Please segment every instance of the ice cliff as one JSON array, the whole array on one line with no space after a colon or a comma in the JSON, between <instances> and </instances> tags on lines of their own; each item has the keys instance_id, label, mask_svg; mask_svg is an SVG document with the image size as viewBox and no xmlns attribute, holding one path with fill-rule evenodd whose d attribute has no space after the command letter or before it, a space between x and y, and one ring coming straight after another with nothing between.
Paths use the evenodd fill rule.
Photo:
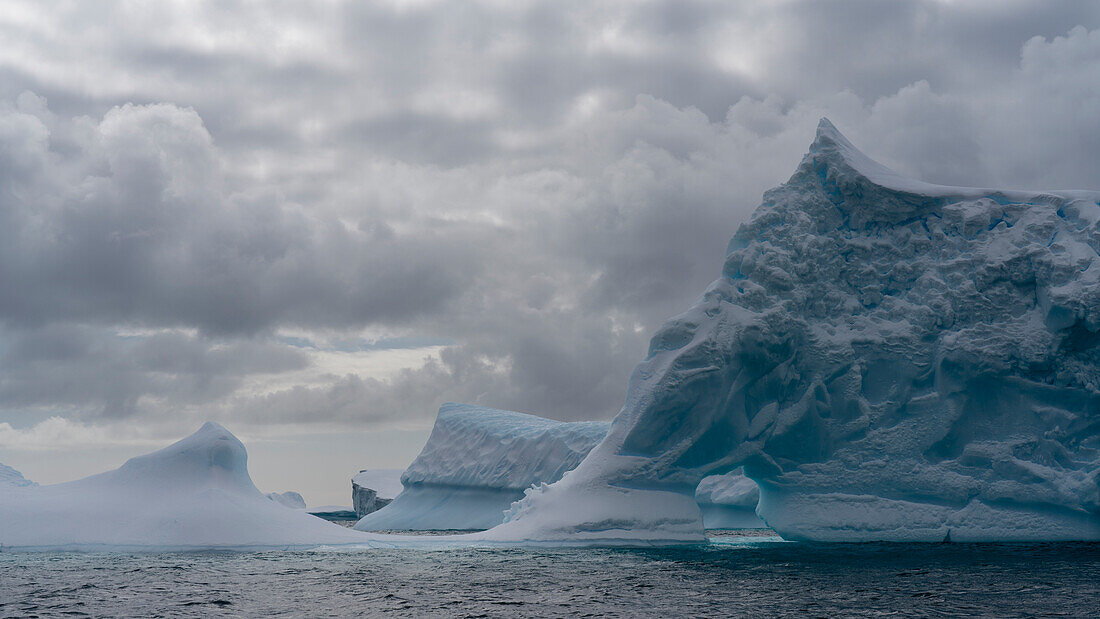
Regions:
<instances>
[{"instance_id":1,"label":"ice cliff","mask_svg":"<svg viewBox=\"0 0 1100 619\"><path fill-rule=\"evenodd\" d=\"M353 510L359 518L379 510L389 504L403 489L400 479L404 471L399 469L373 469L362 470L352 478L352 492Z\"/></svg>"},{"instance_id":2,"label":"ice cliff","mask_svg":"<svg viewBox=\"0 0 1100 619\"><path fill-rule=\"evenodd\" d=\"M219 424L207 423L196 433L157 452L131 459L117 469L68 483L0 491L0 546L6 549L169 549L313 546L320 544L351 544L366 541L363 535L311 516L303 510L289 509L268 499L253 484L247 470L247 455L240 441Z\"/></svg>"},{"instance_id":3,"label":"ice cliff","mask_svg":"<svg viewBox=\"0 0 1100 619\"><path fill-rule=\"evenodd\" d=\"M578 464L607 431L609 424L602 422L560 422L520 413L462 404L445 404L441 408L430 436L422 451L400 478L404 489L390 504L360 519L355 528L360 530L415 529L485 529L501 523L505 511L533 484L556 481Z\"/></svg>"},{"instance_id":4,"label":"ice cliff","mask_svg":"<svg viewBox=\"0 0 1100 619\"><path fill-rule=\"evenodd\" d=\"M652 339L648 356L633 372L624 406L605 440L564 480L530 493L488 537L497 540L583 540L656 543L701 540L701 524L693 493L703 477L741 467L760 487L759 515L784 538L815 540L1100 540L1100 193L1075 191L1030 192L938 186L905 179L858 151L825 119L809 151L787 183L766 193L760 207L731 240L722 273L689 311L668 321Z\"/></svg>"}]
</instances>

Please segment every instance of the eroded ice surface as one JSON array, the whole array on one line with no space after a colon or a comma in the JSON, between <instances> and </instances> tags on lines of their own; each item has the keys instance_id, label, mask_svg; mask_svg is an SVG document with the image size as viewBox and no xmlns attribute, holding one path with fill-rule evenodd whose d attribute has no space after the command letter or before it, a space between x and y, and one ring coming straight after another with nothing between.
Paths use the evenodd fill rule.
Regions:
<instances>
[{"instance_id":1,"label":"eroded ice surface","mask_svg":"<svg viewBox=\"0 0 1100 619\"><path fill-rule=\"evenodd\" d=\"M353 486L355 485L373 490L379 498L393 500L403 489L401 478L405 469L369 469L358 472L352 479Z\"/></svg>"},{"instance_id":2,"label":"eroded ice surface","mask_svg":"<svg viewBox=\"0 0 1100 619\"><path fill-rule=\"evenodd\" d=\"M742 471L738 470L724 475L714 475L703 478L696 489L694 497L702 512L703 524L706 529L728 529L761 528L767 526L756 514L756 509L759 498L759 491L756 483L743 475Z\"/></svg>"},{"instance_id":3,"label":"eroded ice surface","mask_svg":"<svg viewBox=\"0 0 1100 619\"><path fill-rule=\"evenodd\" d=\"M360 530L485 529L499 524L512 503L523 497L525 489L533 484L556 481L578 464L607 431L609 424L602 422L560 422L525 414L470 405L449 403L442 406L426 446L400 478L404 489L390 504L362 518L355 526Z\"/></svg>"},{"instance_id":4,"label":"eroded ice surface","mask_svg":"<svg viewBox=\"0 0 1100 619\"><path fill-rule=\"evenodd\" d=\"M292 491L288 491L282 493L272 492L265 495L268 499L286 507L294 509L306 509L307 505L304 499L300 493Z\"/></svg>"},{"instance_id":5,"label":"eroded ice surface","mask_svg":"<svg viewBox=\"0 0 1100 619\"><path fill-rule=\"evenodd\" d=\"M668 321L652 339L648 357L633 372L625 404L606 438L567 478L529 494L488 537L501 540L588 539L654 541L703 539L700 517L691 496L701 478L741 466L760 487L759 515L784 538L822 540L1100 540L1100 205L1100 193L1076 191L1031 192L945 187L905 179L865 157L824 119L809 152L787 184L766 193L762 204L731 240L723 272L689 311Z\"/></svg>"},{"instance_id":6,"label":"eroded ice surface","mask_svg":"<svg viewBox=\"0 0 1100 619\"><path fill-rule=\"evenodd\" d=\"M297 509L289 509L268 499L253 484L247 470L247 456L243 444L220 425L208 422L196 433L159 451L129 460L117 469L68 483L21 489L16 492L0 492L0 545L6 549L33 548L116 549L315 546L319 544L370 543L365 535L324 521Z\"/></svg>"}]
</instances>

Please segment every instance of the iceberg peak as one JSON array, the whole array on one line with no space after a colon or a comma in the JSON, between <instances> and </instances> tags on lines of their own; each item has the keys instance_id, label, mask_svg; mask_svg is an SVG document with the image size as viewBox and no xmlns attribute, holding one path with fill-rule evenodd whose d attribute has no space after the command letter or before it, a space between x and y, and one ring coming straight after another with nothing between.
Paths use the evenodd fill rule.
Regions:
<instances>
[{"instance_id":1,"label":"iceberg peak","mask_svg":"<svg viewBox=\"0 0 1100 619\"><path fill-rule=\"evenodd\" d=\"M246 449L239 439L220 424L208 421L198 430L189 436L157 451L130 459L112 474L124 476L132 483L155 480L167 475L196 484L212 484L223 489L240 493L259 494L248 473Z\"/></svg>"},{"instance_id":2,"label":"iceberg peak","mask_svg":"<svg viewBox=\"0 0 1100 619\"><path fill-rule=\"evenodd\" d=\"M1083 191L1029 192L937 186L905 178L862 154L825 118L812 145L789 182L766 193L763 202L730 242L722 277L712 283L691 309L665 323L652 339L648 356L632 373L623 408L606 438L563 480L529 493L504 524L489 533L497 539L560 539L586 534L603 539L702 540L698 506L691 496L704 476L725 474L740 465L759 488L758 514L784 538L826 541L940 541L949 533L954 541L1100 540L1100 267L1100 223L1100 193Z\"/></svg>"},{"instance_id":3,"label":"iceberg peak","mask_svg":"<svg viewBox=\"0 0 1100 619\"><path fill-rule=\"evenodd\" d=\"M851 216L854 227L861 227L871 223L893 224L926 214L943 205L947 199L955 197L978 197L988 190L961 188L935 185L905 177L868 156L850 142L826 117L819 122L815 139L787 185L802 189L807 192L816 192L823 189L835 208L846 218Z\"/></svg>"},{"instance_id":4,"label":"iceberg peak","mask_svg":"<svg viewBox=\"0 0 1100 619\"><path fill-rule=\"evenodd\" d=\"M893 189L899 180L912 183L917 182L904 178L896 172L870 158L850 142L836 127L831 121L823 117L819 122L816 135L803 162L809 161L813 164L845 168L852 173L872 183Z\"/></svg>"}]
</instances>

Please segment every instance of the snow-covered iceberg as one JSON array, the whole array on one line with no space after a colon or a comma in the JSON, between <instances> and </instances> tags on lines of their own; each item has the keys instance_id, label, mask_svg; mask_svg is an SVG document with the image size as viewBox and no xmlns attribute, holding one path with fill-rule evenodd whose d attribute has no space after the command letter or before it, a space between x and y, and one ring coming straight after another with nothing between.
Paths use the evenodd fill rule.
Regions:
<instances>
[{"instance_id":1,"label":"snow-covered iceberg","mask_svg":"<svg viewBox=\"0 0 1100 619\"><path fill-rule=\"evenodd\" d=\"M568 477L528 495L487 538L502 540L597 540L648 543L702 540L702 526L693 495L701 478L741 467L760 487L759 515L784 538L818 540L1096 540L1100 532L1100 193L1075 191L1031 192L937 186L906 179L861 154L825 119L809 152L786 184L766 193L761 206L731 240L723 271L689 311L668 321L651 340L649 355L633 372L624 406L606 438Z\"/></svg>"},{"instance_id":2,"label":"snow-covered iceberg","mask_svg":"<svg viewBox=\"0 0 1100 619\"><path fill-rule=\"evenodd\" d=\"M379 510L389 504L403 489L401 482L402 469L370 469L361 471L352 478L352 493L353 509L358 518Z\"/></svg>"},{"instance_id":3,"label":"snow-covered iceberg","mask_svg":"<svg viewBox=\"0 0 1100 619\"><path fill-rule=\"evenodd\" d=\"M254 485L248 473L246 450L239 440L218 424L207 423L196 433L159 451L129 460L118 469L63 484L10 489L0 493L0 547L7 549L164 549L277 547L369 543L365 535L324 521L298 509L289 509L267 498Z\"/></svg>"},{"instance_id":4,"label":"snow-covered iceberg","mask_svg":"<svg viewBox=\"0 0 1100 619\"><path fill-rule=\"evenodd\" d=\"M300 493L291 491L281 493L277 492L270 492L265 495L268 499L289 508L296 509L306 509L307 507L305 500Z\"/></svg>"},{"instance_id":5,"label":"snow-covered iceberg","mask_svg":"<svg viewBox=\"0 0 1100 619\"><path fill-rule=\"evenodd\" d=\"M0 462L0 492L5 488L21 488L38 486L35 482L30 481L25 478L21 472Z\"/></svg>"},{"instance_id":6,"label":"snow-covered iceberg","mask_svg":"<svg viewBox=\"0 0 1100 619\"><path fill-rule=\"evenodd\" d=\"M608 424L604 422L560 422L525 414L470 405L449 403L442 406L426 446L400 478L404 489L390 504L362 518L354 527L359 530L430 530L487 529L500 523L511 504L524 496L524 490L534 484L555 482L579 463L607 432Z\"/></svg>"},{"instance_id":7,"label":"snow-covered iceberg","mask_svg":"<svg viewBox=\"0 0 1100 619\"><path fill-rule=\"evenodd\" d=\"M706 529L732 529L763 528L767 526L756 514L756 509L759 498L759 488L739 470L723 475L714 475L703 478L695 490L694 497L701 511L703 524Z\"/></svg>"}]
</instances>

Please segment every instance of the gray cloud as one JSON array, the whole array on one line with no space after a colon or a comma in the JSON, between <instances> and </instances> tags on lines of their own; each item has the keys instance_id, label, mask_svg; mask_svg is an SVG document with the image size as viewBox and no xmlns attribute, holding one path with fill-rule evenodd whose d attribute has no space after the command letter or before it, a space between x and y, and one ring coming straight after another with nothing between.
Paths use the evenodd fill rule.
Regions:
<instances>
[{"instance_id":1,"label":"gray cloud","mask_svg":"<svg viewBox=\"0 0 1100 619\"><path fill-rule=\"evenodd\" d=\"M718 272L726 241L766 190L791 174L820 116L828 116L868 153L908 174L939 183L1096 188L1100 144L1100 8L1080 2L902 2L396 3L339 3L332 5L25 5L0 19L0 145L0 406L23 419L50 414L164 423L210 415L247 424L423 424L442 400L461 400L573 419L610 416L620 405L627 376L659 321L683 309ZM312 361L279 331L295 329L355 343L364 327L389 336L450 342L441 354L384 378L355 370L261 391L244 388L256 376L291 377Z\"/></svg>"},{"instance_id":2,"label":"gray cloud","mask_svg":"<svg viewBox=\"0 0 1100 619\"><path fill-rule=\"evenodd\" d=\"M244 339L216 340L175 332L119 336L97 328L55 323L46 327L5 334L3 353L0 357L0 399L4 409L37 408L48 414L64 413L83 420L127 418L137 415L157 416L160 411L215 403L236 391L244 378L258 374L275 374L303 368L307 363L305 356L294 349L268 342Z\"/></svg>"}]
</instances>

